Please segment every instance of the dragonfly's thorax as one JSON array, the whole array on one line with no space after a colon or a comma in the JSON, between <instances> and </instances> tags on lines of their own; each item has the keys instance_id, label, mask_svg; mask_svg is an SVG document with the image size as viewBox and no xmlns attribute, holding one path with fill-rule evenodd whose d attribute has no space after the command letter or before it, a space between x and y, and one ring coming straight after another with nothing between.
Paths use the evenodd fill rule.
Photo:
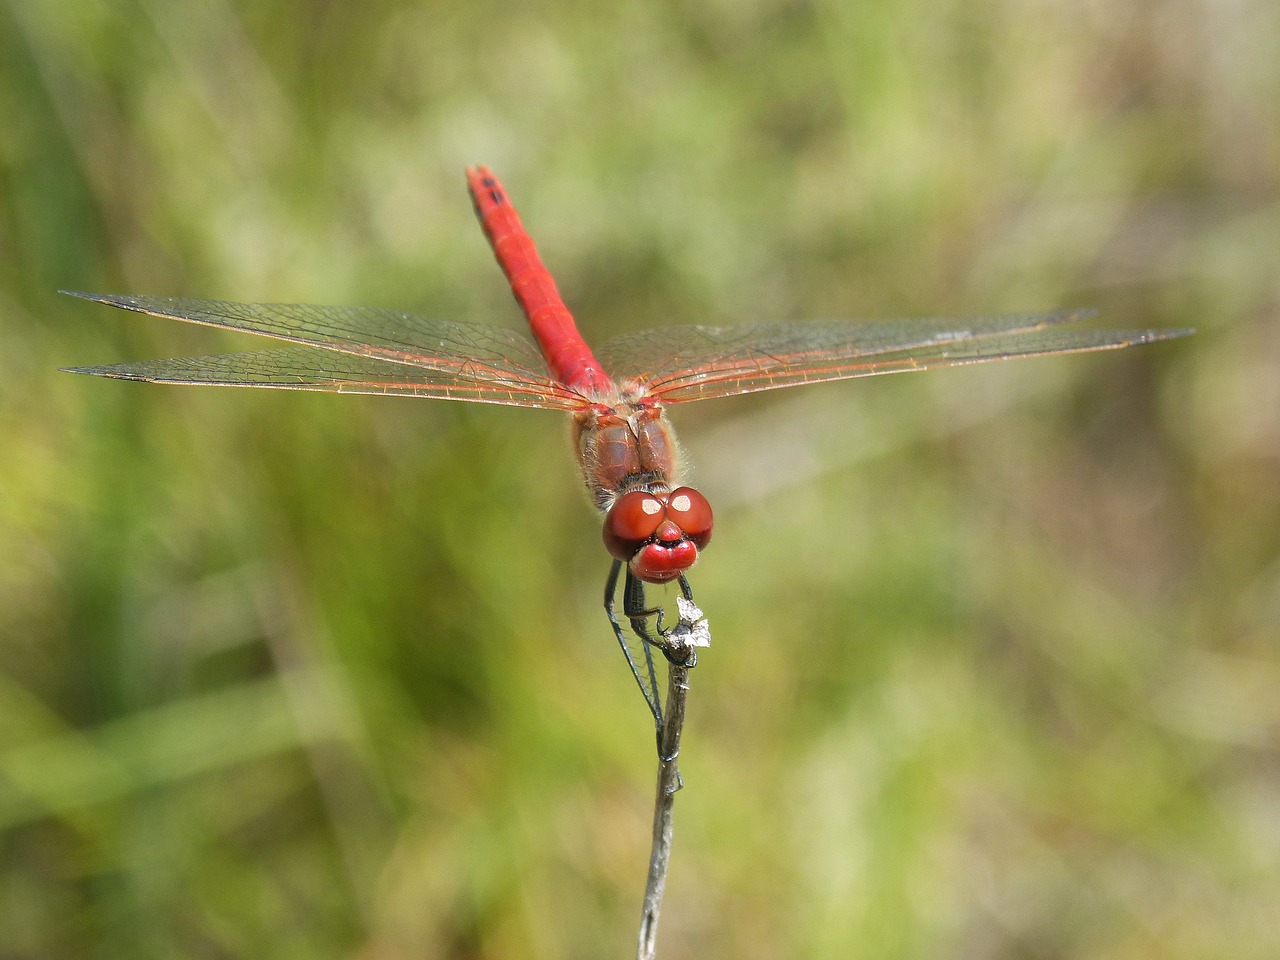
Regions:
<instances>
[{"instance_id":1,"label":"dragonfly's thorax","mask_svg":"<svg viewBox=\"0 0 1280 960\"><path fill-rule=\"evenodd\" d=\"M599 509L607 512L617 498L630 490L641 489L664 493L677 484L680 453L673 430L660 405L648 398L630 399L623 391L613 396L605 397L575 414L573 421L574 446L587 489Z\"/></svg>"},{"instance_id":2,"label":"dragonfly's thorax","mask_svg":"<svg viewBox=\"0 0 1280 960\"><path fill-rule=\"evenodd\" d=\"M683 575L710 540L713 522L711 508L700 492L678 484L680 453L672 427L664 417L661 405L635 384L624 380L619 388L576 413L573 422L575 448L588 490L604 515L603 538L610 555L628 564L630 573L645 582L664 583Z\"/></svg>"}]
</instances>

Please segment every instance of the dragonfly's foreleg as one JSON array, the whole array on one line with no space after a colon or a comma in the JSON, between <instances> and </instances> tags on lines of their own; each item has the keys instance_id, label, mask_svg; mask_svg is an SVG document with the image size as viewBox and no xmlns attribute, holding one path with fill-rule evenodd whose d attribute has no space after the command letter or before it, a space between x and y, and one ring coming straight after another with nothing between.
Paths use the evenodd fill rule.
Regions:
<instances>
[{"instance_id":1,"label":"dragonfly's foreleg","mask_svg":"<svg viewBox=\"0 0 1280 960\"><path fill-rule=\"evenodd\" d=\"M620 648L654 718L660 744L664 721L654 662L649 642L642 642L645 661L643 674L632 653L615 612L615 601L618 580L622 567L622 561L614 560L605 588L604 606ZM628 570L624 600L624 609L635 631L636 620L632 618L627 606L633 578ZM642 640L646 639L644 633L637 631ZM641 589L641 604L643 604L643 593Z\"/></svg>"},{"instance_id":2,"label":"dragonfly's foreleg","mask_svg":"<svg viewBox=\"0 0 1280 960\"><path fill-rule=\"evenodd\" d=\"M670 630L663 625L665 612L662 607L651 608L646 605L644 583L628 570L624 592L624 612L631 623L633 632L644 641L645 646L657 646L671 663L690 668L696 665L696 650L687 641L687 631L679 626ZM692 592L686 577L682 574L679 578L681 589L686 601L692 603ZM649 617L655 617L656 637L649 632L648 621Z\"/></svg>"},{"instance_id":3,"label":"dragonfly's foreleg","mask_svg":"<svg viewBox=\"0 0 1280 960\"><path fill-rule=\"evenodd\" d=\"M679 728L683 725L684 693L688 687L688 671L697 663L696 648L710 644L710 630L701 610L694 604L691 586L683 575L678 578L682 595L678 598L679 622L671 629L664 627L662 610L653 611L645 605L644 584L629 572L624 590L624 611L631 621L633 630L644 642L646 650L651 646L658 646L669 661L669 687L666 707L668 718L665 724L660 723L658 730L658 755L663 764L674 763L679 751ZM681 788L682 780L677 769L667 788L671 793ZM647 623L648 617L656 614L656 638L650 634Z\"/></svg>"},{"instance_id":4,"label":"dragonfly's foreleg","mask_svg":"<svg viewBox=\"0 0 1280 960\"><path fill-rule=\"evenodd\" d=\"M652 648L657 647L670 662L672 671L680 670L681 675L697 663L696 648L710 644L709 627L693 600L692 590L686 577L680 575L679 582L682 596L676 599L681 614L675 628L665 628L663 621L663 609L646 606L644 583L628 569L623 590L623 610L644 653L643 667L634 655L616 614L615 605L622 562L615 559L606 582L604 606L617 641L655 721L659 755L665 762L674 759L665 755L662 747L665 727L664 707L658 685ZM655 618L656 635L649 630L648 619Z\"/></svg>"}]
</instances>

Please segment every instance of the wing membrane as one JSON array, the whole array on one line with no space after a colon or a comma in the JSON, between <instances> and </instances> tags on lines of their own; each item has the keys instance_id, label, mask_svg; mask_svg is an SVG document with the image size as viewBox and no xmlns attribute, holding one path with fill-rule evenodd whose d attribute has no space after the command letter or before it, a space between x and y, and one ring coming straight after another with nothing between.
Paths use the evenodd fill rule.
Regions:
<instances>
[{"instance_id":1,"label":"wing membrane","mask_svg":"<svg viewBox=\"0 0 1280 960\"><path fill-rule=\"evenodd\" d=\"M348 393L414 396L564 410L576 409L582 402L575 397L565 398L541 389L533 389L522 379L505 380L488 372L483 376L470 377L458 372L442 373L421 367L302 346L270 350L135 362L86 367L63 368L69 372L148 382L199 385L238 386Z\"/></svg>"},{"instance_id":2,"label":"wing membrane","mask_svg":"<svg viewBox=\"0 0 1280 960\"><path fill-rule=\"evenodd\" d=\"M211 300L72 293L85 299L137 312L270 337L314 348L316 352L276 351L226 355L236 360L208 357L75 369L80 372L119 377L185 383L230 383L268 387L339 390L337 384L398 385L395 390L370 390L565 409L581 406L582 398L552 378L537 347L527 336L510 329L432 319L378 308L280 304L250 304ZM249 357L299 365L298 373L270 368L255 372L246 366Z\"/></svg>"},{"instance_id":3,"label":"wing membrane","mask_svg":"<svg viewBox=\"0 0 1280 960\"><path fill-rule=\"evenodd\" d=\"M883 321L751 325L731 328L681 327L637 333L612 340L601 353L610 373L643 382L654 397L666 403L678 403L813 383L1019 357L1112 349L1183 335L1190 331L1113 331L1063 330L1060 326L1092 316L1091 310L964 319L933 318Z\"/></svg>"}]
</instances>

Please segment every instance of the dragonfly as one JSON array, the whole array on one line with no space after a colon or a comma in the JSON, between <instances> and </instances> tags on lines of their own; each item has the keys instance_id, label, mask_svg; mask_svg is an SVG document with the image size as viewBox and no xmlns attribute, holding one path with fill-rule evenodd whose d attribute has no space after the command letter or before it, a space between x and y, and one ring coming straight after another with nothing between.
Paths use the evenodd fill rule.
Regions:
<instances>
[{"instance_id":1,"label":"dragonfly","mask_svg":"<svg viewBox=\"0 0 1280 960\"><path fill-rule=\"evenodd\" d=\"M1084 310L977 317L670 327L617 336L595 352L586 343L500 181L486 166L466 170L467 185L479 223L528 323L529 332L366 307L246 303L200 299L62 292L126 310L268 337L290 345L267 350L67 368L68 372L147 382L410 396L557 410L571 415L573 448L587 492L602 517L602 539L612 561L605 588L605 608L614 633L662 735L663 718L652 649L683 666L692 666L710 630L669 631L645 597L645 585L676 582L694 611L687 573L712 541L713 513L707 497L681 480L682 455L665 409L685 403L816 383L1008 359L1122 348L1182 336L1190 330L1097 331L1074 326L1094 314ZM634 656L616 614L618 583L625 570L622 608L644 656Z\"/></svg>"}]
</instances>

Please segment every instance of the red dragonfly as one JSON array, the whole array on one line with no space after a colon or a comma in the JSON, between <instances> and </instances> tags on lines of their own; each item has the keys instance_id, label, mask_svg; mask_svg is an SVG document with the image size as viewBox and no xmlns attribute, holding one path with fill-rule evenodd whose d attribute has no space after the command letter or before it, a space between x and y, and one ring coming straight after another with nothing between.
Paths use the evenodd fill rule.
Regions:
<instances>
[{"instance_id":1,"label":"red dragonfly","mask_svg":"<svg viewBox=\"0 0 1280 960\"><path fill-rule=\"evenodd\" d=\"M604 602L618 640L661 730L662 721L650 645L672 660L691 665L695 650L662 626L660 612L647 609L643 584L678 580L686 600L693 601L685 574L712 538L713 516L708 500L679 479L680 457L665 406L798 385L1018 357L1104 350L1177 337L1190 331L1096 331L1065 326L1092 315L1090 310L975 318L672 327L614 337L596 355L582 338L501 183L486 167L469 168L466 181L481 225L529 325L533 339L515 330L433 319L382 309L75 293L74 296L159 317L166 317L290 341L292 347L201 357L68 368L72 372L162 383L250 386L340 393L394 394L562 410L573 417L573 444L588 492L603 515L603 540L613 559ZM625 564L624 611L642 642L647 670L641 675L613 611L619 573ZM657 637L648 631L646 620L658 612Z\"/></svg>"}]
</instances>

